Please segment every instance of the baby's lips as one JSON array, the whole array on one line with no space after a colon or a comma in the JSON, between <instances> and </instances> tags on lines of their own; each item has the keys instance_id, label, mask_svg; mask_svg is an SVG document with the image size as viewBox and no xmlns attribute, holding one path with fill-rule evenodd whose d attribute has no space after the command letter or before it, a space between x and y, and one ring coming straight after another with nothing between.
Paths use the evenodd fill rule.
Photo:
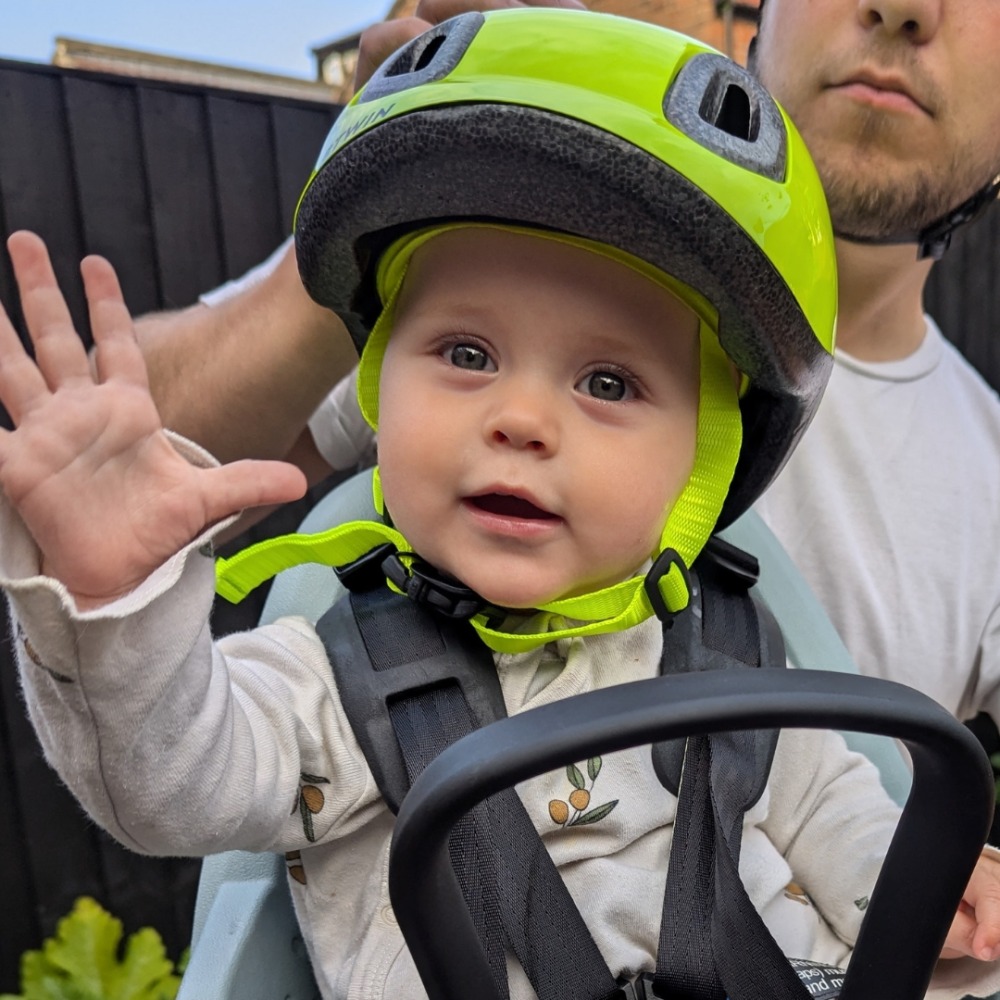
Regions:
<instances>
[{"instance_id":1,"label":"baby's lips","mask_svg":"<svg viewBox=\"0 0 1000 1000\"><path fill-rule=\"evenodd\" d=\"M488 493L467 498L467 502L488 513L494 514L505 517L511 517L535 520L557 519L557 515L543 509L527 499L512 494L496 493Z\"/></svg>"}]
</instances>

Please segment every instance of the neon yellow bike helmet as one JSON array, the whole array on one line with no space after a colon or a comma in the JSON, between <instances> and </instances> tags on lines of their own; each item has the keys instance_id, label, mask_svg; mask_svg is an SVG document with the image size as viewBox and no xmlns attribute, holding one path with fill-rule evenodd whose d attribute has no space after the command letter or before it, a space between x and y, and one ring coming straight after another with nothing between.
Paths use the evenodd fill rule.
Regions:
<instances>
[{"instance_id":1,"label":"neon yellow bike helmet","mask_svg":"<svg viewBox=\"0 0 1000 1000\"><path fill-rule=\"evenodd\" d=\"M822 187L804 145L780 109L750 74L704 44L647 23L584 11L524 8L459 15L406 44L382 66L336 121L300 202L295 225L296 254L304 284L313 298L341 316L362 355L362 410L376 423L377 378L393 291L421 234L457 224L497 224L524 228L611 252L635 266L665 277L702 320L702 387L694 473L668 518L659 547L689 566L713 530L744 512L776 475L815 411L831 368L836 299L833 240ZM624 628L654 612L680 610L687 602L686 580L668 566L652 587L634 579L605 593L546 604L545 610L588 624L573 634ZM492 648L519 648L474 617L473 622ZM744 390L737 406L727 358L744 374ZM354 530L352 545L374 544L386 535ZM342 549L332 544L324 561L341 560ZM715 395L706 391L707 370L714 370ZM402 550L406 539L390 538Z\"/></svg>"},{"instance_id":2,"label":"neon yellow bike helmet","mask_svg":"<svg viewBox=\"0 0 1000 1000\"><path fill-rule=\"evenodd\" d=\"M337 119L299 205L294 233L300 272L311 297L339 314L361 352L383 306L375 282L379 256L402 232L456 219L503 222L566 233L620 249L677 278L705 298L717 313L718 340L749 383L741 401L744 447L718 526L743 513L774 478L815 411L830 371L836 306L836 271L832 236L822 187L804 145L784 113L749 73L703 44L655 25L592 12L524 8L459 15L411 41L386 62Z\"/></svg>"}]
</instances>

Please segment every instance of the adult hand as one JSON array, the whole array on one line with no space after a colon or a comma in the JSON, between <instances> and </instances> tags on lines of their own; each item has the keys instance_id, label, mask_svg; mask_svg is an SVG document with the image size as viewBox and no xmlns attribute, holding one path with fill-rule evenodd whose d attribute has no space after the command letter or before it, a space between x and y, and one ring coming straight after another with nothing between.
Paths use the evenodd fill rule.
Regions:
<instances>
[{"instance_id":1,"label":"adult hand","mask_svg":"<svg viewBox=\"0 0 1000 1000\"><path fill-rule=\"evenodd\" d=\"M355 90L364 85L374 72L391 54L408 41L434 25L459 14L474 10L483 11L516 7L556 7L586 9L586 5L580 0L419 0L414 16L382 22L369 27L361 34L355 77Z\"/></svg>"},{"instance_id":2,"label":"adult hand","mask_svg":"<svg viewBox=\"0 0 1000 1000\"><path fill-rule=\"evenodd\" d=\"M44 244L36 235L22 231L10 237L8 245L36 360L25 351L4 310L0 306L0 399L10 414L16 430L0 432L0 486L20 515L42 554L42 571L64 583L81 609L101 605L131 590L207 526L248 506L284 502L301 497L306 484L300 471L286 463L245 461L210 469L195 467L179 454L164 430L149 391L145 367L115 272L104 258L88 257L81 266L96 349L94 373L60 291Z\"/></svg>"}]
</instances>

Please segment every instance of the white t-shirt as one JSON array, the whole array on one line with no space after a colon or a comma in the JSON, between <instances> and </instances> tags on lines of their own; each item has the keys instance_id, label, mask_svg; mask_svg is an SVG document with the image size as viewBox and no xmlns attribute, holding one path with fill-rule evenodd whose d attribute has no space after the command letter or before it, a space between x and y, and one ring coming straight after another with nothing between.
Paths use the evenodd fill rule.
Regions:
<instances>
[{"instance_id":1,"label":"white t-shirt","mask_svg":"<svg viewBox=\"0 0 1000 1000\"><path fill-rule=\"evenodd\" d=\"M931 696L963 720L985 710L1000 723L1000 562L994 548L1000 537L1000 400L928 318L925 341L913 355L896 362L864 363L839 351L827 392L811 427L776 481L756 506L813 588L864 674L905 682Z\"/></svg>"}]
</instances>

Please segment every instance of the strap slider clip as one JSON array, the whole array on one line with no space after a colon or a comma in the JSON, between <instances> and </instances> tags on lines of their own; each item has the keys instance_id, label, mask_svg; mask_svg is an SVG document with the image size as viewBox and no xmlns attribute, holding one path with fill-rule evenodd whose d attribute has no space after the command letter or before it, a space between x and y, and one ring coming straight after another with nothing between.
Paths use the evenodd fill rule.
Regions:
<instances>
[{"instance_id":1,"label":"strap slider clip","mask_svg":"<svg viewBox=\"0 0 1000 1000\"><path fill-rule=\"evenodd\" d=\"M668 575L675 566L681 574L688 601L691 594L691 580L686 564L677 551L669 547L661 552L646 575L643 582L644 589L656 616L665 625L669 625L677 614L686 604L679 606L676 611L669 608L659 582Z\"/></svg>"},{"instance_id":2,"label":"strap slider clip","mask_svg":"<svg viewBox=\"0 0 1000 1000\"><path fill-rule=\"evenodd\" d=\"M392 543L387 542L377 546L355 560L342 566L335 566L334 571L340 581L347 590L357 593L370 591L381 585L384 585L385 575L382 569L382 563L396 550Z\"/></svg>"},{"instance_id":3,"label":"strap slider clip","mask_svg":"<svg viewBox=\"0 0 1000 1000\"><path fill-rule=\"evenodd\" d=\"M392 552L382 561L381 568L384 574L403 594L416 603L423 605L448 618L466 620L483 610L485 603L481 597L472 590L459 583L450 581L428 564L414 558L408 570L397 552Z\"/></svg>"}]
</instances>

